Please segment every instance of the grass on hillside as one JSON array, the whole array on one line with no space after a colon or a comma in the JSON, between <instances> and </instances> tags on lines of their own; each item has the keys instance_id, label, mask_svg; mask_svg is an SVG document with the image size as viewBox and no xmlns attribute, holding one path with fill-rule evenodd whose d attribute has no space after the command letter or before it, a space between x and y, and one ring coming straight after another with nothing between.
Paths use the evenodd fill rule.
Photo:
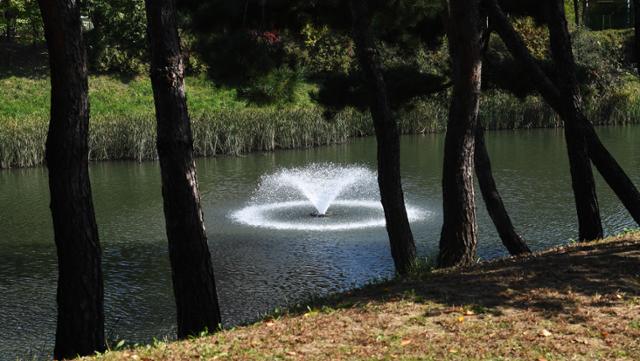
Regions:
<instances>
[{"instance_id":1,"label":"grass on hillside","mask_svg":"<svg viewBox=\"0 0 640 361\"><path fill-rule=\"evenodd\" d=\"M154 109L152 88L148 78L140 76L131 79L107 75L97 75L89 77L91 115L98 118L107 116L114 118L122 117L133 114L140 115L153 115ZM48 116L50 105L50 83L48 77L40 77L32 78L11 76L0 80L0 119L13 118L17 119L28 118L35 116ZM192 112L210 112L225 109L232 109L243 108L247 106L246 102L236 96L236 90L216 87L204 77L187 77L185 81L187 93L188 106Z\"/></svg>"},{"instance_id":2,"label":"grass on hillside","mask_svg":"<svg viewBox=\"0 0 640 361\"><path fill-rule=\"evenodd\" d=\"M248 102L238 89L219 87L204 76L190 76L185 79L188 105L193 123L195 156L235 155L256 151L310 147L344 142L351 137L373 135L373 128L369 114L352 108L345 109L335 114L314 101L312 93L317 90L317 85L304 80L296 88L292 102L261 106ZM50 85L48 77L47 57L44 49L19 46L8 46L8 57L0 57L0 168L36 166L43 163L45 143L49 119ZM95 160L152 160L157 158L155 147L155 120L152 88L147 76L90 75L89 82L91 111L90 130L90 159ZM550 128L562 126L562 122L538 95L520 99L503 91L491 90L483 94L480 110L480 120L489 129ZM586 100L586 113L596 125L633 124L640 121L640 82L635 76L627 75L620 87L606 96ZM445 131L448 116L449 98L446 92L415 100L395 113L402 134L422 134Z\"/></svg>"},{"instance_id":3,"label":"grass on hillside","mask_svg":"<svg viewBox=\"0 0 640 361\"><path fill-rule=\"evenodd\" d=\"M308 92L314 88L310 83L302 87L295 104L259 107L248 104L237 95L234 89L219 88L204 77L188 77L186 81L187 98L193 124L195 156L237 155L253 151L269 151L341 143L352 137L373 135L373 128L370 115L348 107L327 119L325 108L313 102ZM152 90L148 79L141 77L130 79L102 75L90 77L91 120L90 125L90 159L95 160L152 160L157 158L155 147L155 119ZM43 162L49 110L49 82L47 77L20 77L10 76L0 80L0 168L35 166ZM488 91L483 96L480 119L488 129L552 128L561 126L561 121L540 97L534 96L520 99L500 91ZM445 94L415 100L396 113L401 134L420 134L445 131L448 114L448 98ZM640 119L640 101L633 100L640 89L629 87L622 96L613 98L612 102L597 103L586 110L596 124L634 124Z\"/></svg>"},{"instance_id":4,"label":"grass on hillside","mask_svg":"<svg viewBox=\"0 0 640 361\"><path fill-rule=\"evenodd\" d=\"M601 241L558 248L529 256L482 263L469 269L420 272L410 278L398 279L333 297L302 310L274 315L258 323L180 342L157 342L152 345L105 353L85 360L121 361L126 360L457 360L640 360L640 233L628 233Z\"/></svg>"}]
</instances>

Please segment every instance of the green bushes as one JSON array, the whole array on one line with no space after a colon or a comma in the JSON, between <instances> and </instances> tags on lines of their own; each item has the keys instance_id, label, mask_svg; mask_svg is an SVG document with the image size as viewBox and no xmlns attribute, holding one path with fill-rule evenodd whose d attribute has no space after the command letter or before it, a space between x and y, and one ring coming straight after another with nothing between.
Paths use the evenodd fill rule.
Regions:
<instances>
[{"instance_id":1,"label":"green bushes","mask_svg":"<svg viewBox=\"0 0 640 361\"><path fill-rule=\"evenodd\" d=\"M83 4L83 10L86 14L90 25L86 32L89 66L93 71L126 74L144 74L148 72L148 63L149 56L146 35L146 19L143 1L119 0L104 1L86 0Z\"/></svg>"},{"instance_id":2,"label":"green bushes","mask_svg":"<svg viewBox=\"0 0 640 361\"><path fill-rule=\"evenodd\" d=\"M253 104L264 105L279 105L295 103L299 94L299 89L303 87L304 79L302 73L287 67L281 67L255 79L253 83L241 89L239 95L246 99Z\"/></svg>"}]
</instances>

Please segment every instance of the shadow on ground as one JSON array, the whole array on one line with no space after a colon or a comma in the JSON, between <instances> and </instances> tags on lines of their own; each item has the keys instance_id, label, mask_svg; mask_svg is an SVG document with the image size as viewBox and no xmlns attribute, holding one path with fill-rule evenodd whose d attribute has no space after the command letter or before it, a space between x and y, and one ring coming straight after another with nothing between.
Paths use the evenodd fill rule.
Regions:
<instances>
[{"instance_id":1,"label":"shadow on ground","mask_svg":"<svg viewBox=\"0 0 640 361\"><path fill-rule=\"evenodd\" d=\"M37 79L43 78L49 76L48 55L46 48L42 45L32 45L12 44L2 43L0 46L0 78L17 77L21 77Z\"/></svg>"},{"instance_id":2,"label":"shadow on ground","mask_svg":"<svg viewBox=\"0 0 640 361\"><path fill-rule=\"evenodd\" d=\"M622 298L629 299L640 295L640 242L631 239L612 242L582 245L548 251L540 254L485 263L463 270L436 271L418 278L392 282L368 287L344 295L330 304L336 308L349 307L367 302L386 301L411 297L415 302L428 303L433 302L454 307L469 307L481 310L523 309L541 313L546 317L560 316L570 322L581 322L577 313L573 312L586 297L590 306L604 307L619 303Z\"/></svg>"}]
</instances>

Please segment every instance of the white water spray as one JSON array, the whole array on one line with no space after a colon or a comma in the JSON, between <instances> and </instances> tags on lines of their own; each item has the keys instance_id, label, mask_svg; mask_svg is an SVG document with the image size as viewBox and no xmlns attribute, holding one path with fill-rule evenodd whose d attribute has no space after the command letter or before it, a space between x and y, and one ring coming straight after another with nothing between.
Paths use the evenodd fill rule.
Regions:
<instances>
[{"instance_id":1,"label":"white water spray","mask_svg":"<svg viewBox=\"0 0 640 361\"><path fill-rule=\"evenodd\" d=\"M386 223L383 210L380 204L376 173L367 168L359 166L343 166L327 163L309 165L305 167L284 169L262 177L259 185L249 205L232 213L231 218L240 223L252 226L282 230L317 231L337 231L378 227L384 227ZM410 222L423 219L428 213L416 207L406 206Z\"/></svg>"},{"instance_id":2,"label":"white water spray","mask_svg":"<svg viewBox=\"0 0 640 361\"><path fill-rule=\"evenodd\" d=\"M307 199L316 209L317 215L324 216L335 200L343 193L351 189L360 188L359 191L368 190L375 181L375 173L366 168L354 166L344 167L327 164L313 164L303 168L294 168L281 170L274 174L263 177L258 194L281 194L296 191Z\"/></svg>"}]
</instances>

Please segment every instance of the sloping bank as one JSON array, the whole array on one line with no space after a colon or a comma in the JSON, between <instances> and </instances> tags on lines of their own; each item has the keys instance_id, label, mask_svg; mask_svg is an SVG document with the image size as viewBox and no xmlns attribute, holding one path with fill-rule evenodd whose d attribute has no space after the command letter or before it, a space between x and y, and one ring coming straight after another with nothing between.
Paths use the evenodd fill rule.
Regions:
<instances>
[{"instance_id":1,"label":"sloping bank","mask_svg":"<svg viewBox=\"0 0 640 361\"><path fill-rule=\"evenodd\" d=\"M419 271L409 278L393 280L336 296L309 306L299 306L298 310L275 315L255 324L179 342L157 342L152 345L109 352L87 360L119 361L124 360L400 360L640 360L640 243L640 233L628 233L600 241L558 248L522 258L513 258L481 263L474 267L461 270Z\"/></svg>"},{"instance_id":2,"label":"sloping bank","mask_svg":"<svg viewBox=\"0 0 640 361\"><path fill-rule=\"evenodd\" d=\"M351 108L343 110L329 117L325 117L325 110L317 105L305 108L250 108L223 110L192 114L196 156L237 155L254 151L267 151L282 149L304 148L346 142L349 138L372 135L373 131L369 115ZM95 160L150 160L156 158L155 145L155 120L152 112L142 114L121 112L108 115L99 114L92 117L90 131L90 159ZM488 129L550 128L561 126L561 122L551 109L538 97L531 96L521 100L505 93L494 91L484 96L481 111L481 119ZM29 117L0 119L0 168L35 166L44 162L44 149L48 120L46 116L36 115ZM434 97L415 101L397 113L402 134L419 134L440 132L445 129L449 103L445 97ZM626 100L617 102L609 100L588 108L589 116L599 125L635 124L640 118L640 102Z\"/></svg>"}]
</instances>

